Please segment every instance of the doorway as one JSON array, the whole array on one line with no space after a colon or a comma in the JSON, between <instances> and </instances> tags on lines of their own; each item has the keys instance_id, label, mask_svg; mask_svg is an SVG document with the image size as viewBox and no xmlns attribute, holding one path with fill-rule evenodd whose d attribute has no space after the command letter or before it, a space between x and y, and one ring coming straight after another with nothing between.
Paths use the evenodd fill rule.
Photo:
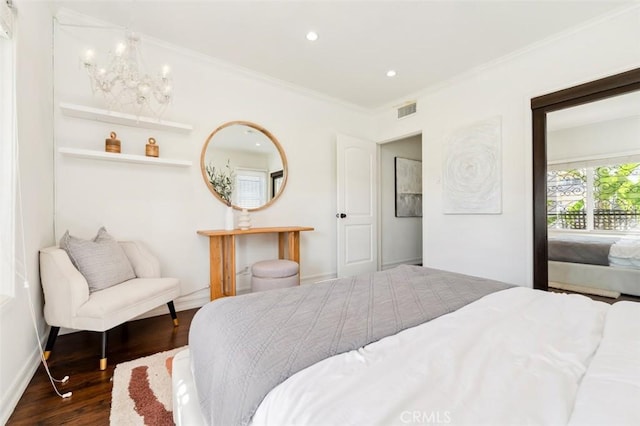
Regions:
<instances>
[{"instance_id":1,"label":"doorway","mask_svg":"<svg viewBox=\"0 0 640 426\"><path fill-rule=\"evenodd\" d=\"M398 173L403 173L417 166L421 173L422 149L422 134L412 136L379 144L379 195L378 200L379 234L379 270L390 269L402 264L411 264L422 265L423 261L422 256L422 192L420 184L420 195L413 189L398 191ZM419 196L420 210L406 205L417 202ZM416 176L421 185L422 181L420 172L420 177ZM402 191L407 191L411 194L403 194Z\"/></svg>"}]
</instances>

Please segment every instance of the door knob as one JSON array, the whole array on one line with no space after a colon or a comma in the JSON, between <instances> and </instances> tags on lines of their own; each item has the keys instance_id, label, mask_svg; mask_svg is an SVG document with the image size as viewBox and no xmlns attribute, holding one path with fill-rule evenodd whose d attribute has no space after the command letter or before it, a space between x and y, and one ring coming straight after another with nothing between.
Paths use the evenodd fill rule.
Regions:
<instances>
[{"instance_id":1,"label":"door knob","mask_svg":"<svg viewBox=\"0 0 640 426\"><path fill-rule=\"evenodd\" d=\"M338 213L337 215L336 213L336 218L346 218L347 215L344 213Z\"/></svg>"}]
</instances>

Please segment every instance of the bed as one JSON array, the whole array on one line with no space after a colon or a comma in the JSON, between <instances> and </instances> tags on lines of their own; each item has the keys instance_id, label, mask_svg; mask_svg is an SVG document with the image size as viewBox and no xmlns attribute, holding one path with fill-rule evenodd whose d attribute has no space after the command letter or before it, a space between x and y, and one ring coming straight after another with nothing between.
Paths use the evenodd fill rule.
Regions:
<instances>
[{"instance_id":1,"label":"bed","mask_svg":"<svg viewBox=\"0 0 640 426\"><path fill-rule=\"evenodd\" d=\"M608 290L631 295L640 296L640 238L585 235L550 234L548 241L549 281L554 282Z\"/></svg>"},{"instance_id":2,"label":"bed","mask_svg":"<svg viewBox=\"0 0 640 426\"><path fill-rule=\"evenodd\" d=\"M387 271L307 286L223 299L210 303L197 313L191 325L189 348L175 357L173 366L174 416L177 425L232 424L266 425L421 424L430 423L475 424L640 424L640 413L635 408L640 392L640 307L630 302L619 302L612 306L581 296L549 293L444 271L406 265Z\"/></svg>"}]
</instances>

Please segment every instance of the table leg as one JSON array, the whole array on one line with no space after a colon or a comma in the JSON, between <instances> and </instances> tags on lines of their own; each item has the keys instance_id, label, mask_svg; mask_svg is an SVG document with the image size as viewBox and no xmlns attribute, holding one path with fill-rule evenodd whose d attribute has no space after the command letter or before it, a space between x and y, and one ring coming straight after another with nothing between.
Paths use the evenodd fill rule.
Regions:
<instances>
[{"instance_id":1,"label":"table leg","mask_svg":"<svg viewBox=\"0 0 640 426\"><path fill-rule=\"evenodd\" d=\"M279 232L278 235L278 258L281 259L286 259L285 255L286 243L286 239L287 233L285 232Z\"/></svg>"},{"instance_id":2,"label":"table leg","mask_svg":"<svg viewBox=\"0 0 640 426\"><path fill-rule=\"evenodd\" d=\"M300 233L297 231L293 231L288 233L288 258L300 264L299 244L300 240Z\"/></svg>"},{"instance_id":3,"label":"table leg","mask_svg":"<svg viewBox=\"0 0 640 426\"><path fill-rule=\"evenodd\" d=\"M223 288L224 296L236 296L236 284L235 279L236 275L235 266L235 235L227 235L223 237Z\"/></svg>"},{"instance_id":4,"label":"table leg","mask_svg":"<svg viewBox=\"0 0 640 426\"><path fill-rule=\"evenodd\" d=\"M210 236L209 240L210 244L210 301L224 296L222 274L223 267L222 252L222 238L218 236Z\"/></svg>"}]
</instances>

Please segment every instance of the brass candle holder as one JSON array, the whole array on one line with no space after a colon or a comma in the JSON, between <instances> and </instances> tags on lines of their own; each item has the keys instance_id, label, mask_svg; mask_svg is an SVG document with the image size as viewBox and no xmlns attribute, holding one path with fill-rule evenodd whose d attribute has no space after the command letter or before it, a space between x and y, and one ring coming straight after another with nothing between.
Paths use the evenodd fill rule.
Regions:
<instances>
[{"instance_id":1,"label":"brass candle holder","mask_svg":"<svg viewBox=\"0 0 640 426\"><path fill-rule=\"evenodd\" d=\"M156 145L156 141L155 138L151 137L148 139L148 143L146 146L145 155L151 157L158 157L159 155L159 147L160 146Z\"/></svg>"},{"instance_id":2,"label":"brass candle holder","mask_svg":"<svg viewBox=\"0 0 640 426\"><path fill-rule=\"evenodd\" d=\"M121 142L120 140L115 137L117 137L116 133L112 131L110 134L110 137L105 140L105 151L107 152L116 153L120 153L121 151Z\"/></svg>"}]
</instances>

